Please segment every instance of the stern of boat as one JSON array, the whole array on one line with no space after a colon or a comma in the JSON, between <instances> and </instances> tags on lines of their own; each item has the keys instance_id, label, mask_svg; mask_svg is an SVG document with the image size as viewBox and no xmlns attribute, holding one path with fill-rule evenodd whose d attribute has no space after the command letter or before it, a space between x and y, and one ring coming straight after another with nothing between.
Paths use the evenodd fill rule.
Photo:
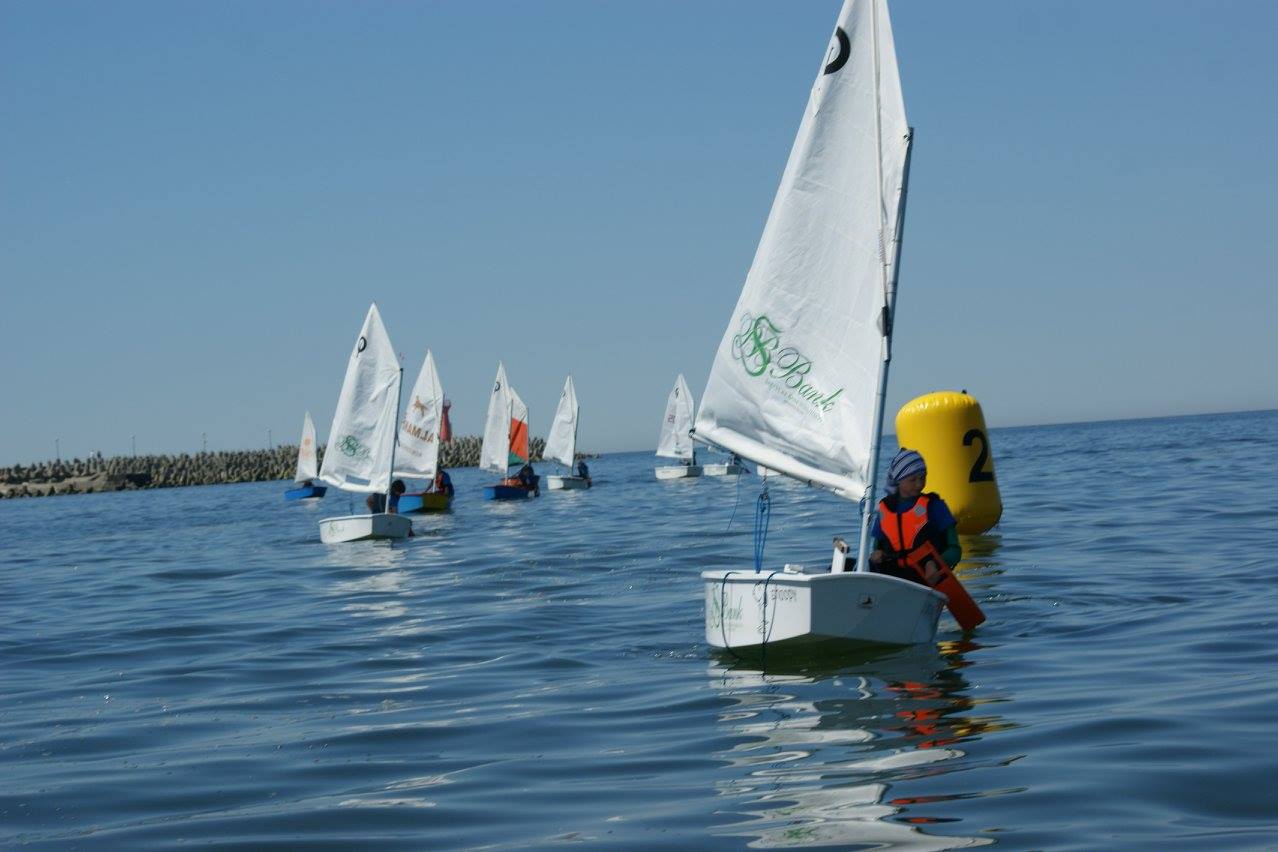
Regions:
<instances>
[{"instance_id":1,"label":"stern of boat","mask_svg":"<svg viewBox=\"0 0 1278 852\"><path fill-rule=\"evenodd\" d=\"M665 480L700 477L703 473L703 467L700 465L676 465L655 468L656 479Z\"/></svg>"},{"instance_id":2,"label":"stern of boat","mask_svg":"<svg viewBox=\"0 0 1278 852\"><path fill-rule=\"evenodd\" d=\"M933 641L945 597L925 586L885 575L853 572L833 574L825 568L809 573L794 565L781 570L715 570L702 572L705 600L705 632L707 644L719 650L756 651L782 643L837 640L881 644L905 645Z\"/></svg>"},{"instance_id":3,"label":"stern of boat","mask_svg":"<svg viewBox=\"0 0 1278 852\"><path fill-rule=\"evenodd\" d=\"M405 494L400 497L398 506L400 513L406 514L430 512L438 512L447 511L451 504L451 499L447 494L434 492L423 492L414 494Z\"/></svg>"},{"instance_id":4,"label":"stern of boat","mask_svg":"<svg viewBox=\"0 0 1278 852\"><path fill-rule=\"evenodd\" d=\"M590 481L582 477L574 476L548 475L546 478L548 490L580 490L590 487Z\"/></svg>"},{"instance_id":5,"label":"stern of boat","mask_svg":"<svg viewBox=\"0 0 1278 852\"><path fill-rule=\"evenodd\" d=\"M367 540L407 538L411 531L411 519L401 514L377 513L379 514L345 516L324 519L319 522L321 542L328 544Z\"/></svg>"},{"instance_id":6,"label":"stern of boat","mask_svg":"<svg viewBox=\"0 0 1278 852\"><path fill-rule=\"evenodd\" d=\"M743 465L727 463L717 463L704 465L704 476L738 476L744 473Z\"/></svg>"}]
</instances>

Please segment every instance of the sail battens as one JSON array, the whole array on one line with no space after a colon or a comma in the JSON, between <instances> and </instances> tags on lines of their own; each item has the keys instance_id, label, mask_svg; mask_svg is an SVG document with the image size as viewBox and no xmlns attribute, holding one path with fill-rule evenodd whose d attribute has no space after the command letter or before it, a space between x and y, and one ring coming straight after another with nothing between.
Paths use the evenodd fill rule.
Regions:
<instances>
[{"instance_id":1,"label":"sail battens","mask_svg":"<svg viewBox=\"0 0 1278 852\"><path fill-rule=\"evenodd\" d=\"M884 0L847 0L841 11L829 53L821 67L741 295L717 351L696 423L696 433L765 466L858 500L864 494L876 432L875 403L887 350L879 319L891 301L899 198L909 134L902 101L889 20Z\"/></svg>"}]
</instances>

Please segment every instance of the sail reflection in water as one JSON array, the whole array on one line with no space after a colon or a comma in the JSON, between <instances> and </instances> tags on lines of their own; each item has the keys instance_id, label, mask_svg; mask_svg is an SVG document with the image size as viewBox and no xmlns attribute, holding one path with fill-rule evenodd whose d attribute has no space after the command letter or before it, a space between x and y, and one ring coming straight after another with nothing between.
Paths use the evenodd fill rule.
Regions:
<instances>
[{"instance_id":1,"label":"sail reflection in water","mask_svg":"<svg viewBox=\"0 0 1278 852\"><path fill-rule=\"evenodd\" d=\"M750 819L719 827L720 834L755 838L748 844L755 848L804 847L849 844L936 850L982 846L995 842L976 826L963 836L960 817L946 812L945 803L1014 791L972 791L970 773L951 774L980 765L961 746L1012 725L996 715L976 715L977 704L959 669L965 665L960 647L943 643L940 648L914 648L864 657L852 665L823 668L807 666L763 672L716 662L709 669L711 684L734 704L720 715L720 723L742 739L738 745L718 755L740 771L740 777L722 784L720 794L741 801L730 810L751 814ZM916 783L927 790L911 797L903 787ZM937 834L940 823L952 831Z\"/></svg>"}]
</instances>

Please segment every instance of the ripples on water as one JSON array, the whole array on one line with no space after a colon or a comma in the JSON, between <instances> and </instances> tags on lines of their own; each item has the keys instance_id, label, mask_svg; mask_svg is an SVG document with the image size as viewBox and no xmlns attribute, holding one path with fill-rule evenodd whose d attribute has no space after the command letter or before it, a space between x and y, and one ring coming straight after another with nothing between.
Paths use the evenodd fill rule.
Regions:
<instances>
[{"instance_id":1,"label":"ripples on water","mask_svg":"<svg viewBox=\"0 0 1278 852\"><path fill-rule=\"evenodd\" d=\"M592 464L599 487L515 505L482 502L478 471L456 471L459 499L452 515L419 518L414 541L323 547L315 522L353 504L340 494L315 505L284 504L281 483L64 497L0 503L0 842L46 847L229 846L435 848L526 848L575 843L651 849L813 847L939 849L998 844L1013 848L1273 848L1278 845L1274 583L1265 558L1278 536L1270 484L1278 465L1278 413L999 430L992 435L1006 518L994 533L965 541L964 577L991 620L966 639L947 617L934 647L856 652L806 665L773 660L764 670L709 655L702 643L700 568L750 564L755 478L656 483L648 454L612 456ZM824 561L832 534L856 535L850 505L823 493L775 481L767 561Z\"/></svg>"}]
</instances>

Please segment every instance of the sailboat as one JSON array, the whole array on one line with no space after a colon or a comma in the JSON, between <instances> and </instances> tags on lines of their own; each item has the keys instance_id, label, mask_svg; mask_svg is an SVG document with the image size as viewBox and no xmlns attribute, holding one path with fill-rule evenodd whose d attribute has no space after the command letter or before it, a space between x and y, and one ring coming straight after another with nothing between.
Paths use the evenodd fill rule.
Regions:
<instances>
[{"instance_id":1,"label":"sailboat","mask_svg":"<svg viewBox=\"0 0 1278 852\"><path fill-rule=\"evenodd\" d=\"M707 463L703 465L704 476L737 476L746 472L745 466L736 461L730 459L728 462L714 463Z\"/></svg>"},{"instance_id":2,"label":"sailboat","mask_svg":"<svg viewBox=\"0 0 1278 852\"><path fill-rule=\"evenodd\" d=\"M696 464L695 449L690 433L693 423L694 404L692 395L682 374L679 374L669 397L663 420L656 453L657 457L680 459L684 463L680 465L655 467L656 478L664 480L702 476L703 468Z\"/></svg>"},{"instance_id":3,"label":"sailboat","mask_svg":"<svg viewBox=\"0 0 1278 852\"><path fill-rule=\"evenodd\" d=\"M822 486L862 506L860 542L854 562L836 549L830 565L764 567L760 546L752 568L703 571L706 642L714 648L757 652L768 646L837 640L906 644L933 641L945 596L927 586L866 570L881 433L913 131L906 121L886 0L845 0L827 53L821 66L750 271L717 351L695 427L697 438L804 483Z\"/></svg>"},{"instance_id":4,"label":"sailboat","mask_svg":"<svg viewBox=\"0 0 1278 852\"><path fill-rule=\"evenodd\" d=\"M374 494L385 493L389 502L392 473L395 466L396 432L402 382L402 371L375 303L370 307L351 354L333 421L320 479L330 485L349 491ZM368 539L399 539L411 535L411 520L402 514L379 513L329 518L320 521L321 541L327 544Z\"/></svg>"},{"instance_id":5,"label":"sailboat","mask_svg":"<svg viewBox=\"0 0 1278 852\"><path fill-rule=\"evenodd\" d=\"M285 499L292 500L322 498L327 490L325 486L317 486L312 482L317 476L317 453L315 427L309 411L305 413L302 433L299 445L297 467L294 481L299 486L285 492Z\"/></svg>"},{"instance_id":6,"label":"sailboat","mask_svg":"<svg viewBox=\"0 0 1278 852\"><path fill-rule=\"evenodd\" d=\"M428 350L399 425L397 450L394 477L423 479L432 484L437 472L441 438L441 428L444 400L440 380L432 353ZM426 491L402 494L399 501L399 512L406 514L431 511L445 511L450 508L451 498L448 494Z\"/></svg>"},{"instance_id":7,"label":"sailboat","mask_svg":"<svg viewBox=\"0 0 1278 852\"><path fill-rule=\"evenodd\" d=\"M571 374L566 380L547 438L543 458L558 461L568 469L567 475L547 475L547 483L549 490L577 490L591 487L591 479L573 474L579 422L579 407Z\"/></svg>"},{"instance_id":8,"label":"sailboat","mask_svg":"<svg viewBox=\"0 0 1278 852\"><path fill-rule=\"evenodd\" d=\"M503 480L497 485L485 487L484 498L498 500L523 499L539 495L538 477L534 476L529 484L508 476L510 466L527 464L530 457L527 407L507 380L503 362L499 362L486 420L480 459L480 468L503 475Z\"/></svg>"}]
</instances>

